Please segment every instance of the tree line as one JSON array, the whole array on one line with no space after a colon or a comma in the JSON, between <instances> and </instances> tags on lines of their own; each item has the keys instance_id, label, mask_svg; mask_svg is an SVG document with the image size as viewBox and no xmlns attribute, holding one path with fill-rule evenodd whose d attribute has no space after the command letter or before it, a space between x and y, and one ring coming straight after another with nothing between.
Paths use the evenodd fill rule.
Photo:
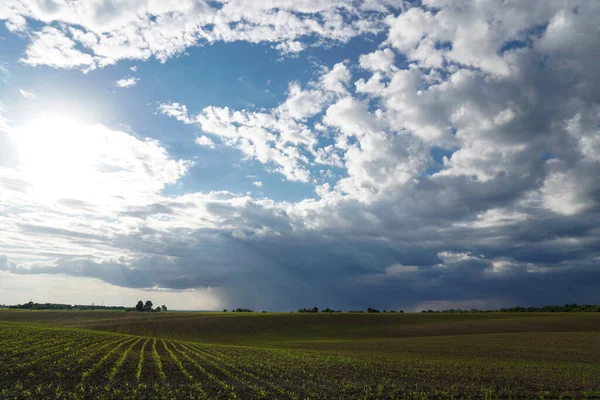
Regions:
<instances>
[{"instance_id":1,"label":"tree line","mask_svg":"<svg viewBox=\"0 0 600 400\"><path fill-rule=\"evenodd\" d=\"M487 310L482 310L474 308L470 309L463 309L427 310L422 310L421 313L473 313L496 312L511 313L515 312L519 313L536 312L600 312L600 305L585 304L581 305L575 303L570 304L566 304L562 306L555 305L536 307L523 307L519 306L508 308L503 308Z\"/></svg>"},{"instance_id":2,"label":"tree line","mask_svg":"<svg viewBox=\"0 0 600 400\"><path fill-rule=\"evenodd\" d=\"M32 301L23 304L9 305L0 305L0 308L37 310L118 310L144 312L153 312L168 311L165 305L154 307L151 300L144 302L140 300L135 307L113 306L96 305L92 303L91 305L77 305L54 303L36 303ZM474 308L470 309L465 309L455 308L440 310L422 310L421 313L483 313L498 312L509 313L514 312L518 313L537 312L600 312L600 305L571 303L573 304L543 306L539 307L523 307L519 306L508 308L502 308L486 310L482 310ZM310 308L301 308L296 311L299 313L341 313L344 311L327 308L320 310L317 306ZM403 310L379 310L368 306L366 313L403 313ZM231 312L254 312L252 309L242 308L231 309ZM365 310L350 310L346 313L365 313ZM229 312L225 308L222 312Z\"/></svg>"},{"instance_id":3,"label":"tree line","mask_svg":"<svg viewBox=\"0 0 600 400\"><path fill-rule=\"evenodd\" d=\"M4 305L0 307L5 308L14 309L37 310L107 310L130 311L152 312L167 311L167 307L164 305L154 308L152 301L149 300L145 302L139 301L135 307L115 306L93 305L77 305L54 303L36 303L32 301L23 304L11 305Z\"/></svg>"},{"instance_id":4,"label":"tree line","mask_svg":"<svg viewBox=\"0 0 600 400\"><path fill-rule=\"evenodd\" d=\"M403 310L395 311L397 310L383 310L381 311L370 307L367 309L367 313L403 313ZM304 308L298 309L297 313L319 313L319 307L313 307L311 308ZM344 311L338 310L334 310L329 308L325 308L320 311L322 313L341 313ZM351 310L347 313L364 313L364 310Z\"/></svg>"},{"instance_id":5,"label":"tree line","mask_svg":"<svg viewBox=\"0 0 600 400\"><path fill-rule=\"evenodd\" d=\"M167 311L167 307L164 304L153 309L153 305L152 301L148 300L144 303L144 302L140 300L136 305L134 309L129 309L125 311L132 311L134 310L138 312L154 312Z\"/></svg>"},{"instance_id":6,"label":"tree line","mask_svg":"<svg viewBox=\"0 0 600 400\"><path fill-rule=\"evenodd\" d=\"M36 303L32 301L22 304L12 305L8 306L4 306L4 308L15 309L43 310L126 310L126 307L122 306L118 306L90 305L73 305L69 304L49 303Z\"/></svg>"}]
</instances>

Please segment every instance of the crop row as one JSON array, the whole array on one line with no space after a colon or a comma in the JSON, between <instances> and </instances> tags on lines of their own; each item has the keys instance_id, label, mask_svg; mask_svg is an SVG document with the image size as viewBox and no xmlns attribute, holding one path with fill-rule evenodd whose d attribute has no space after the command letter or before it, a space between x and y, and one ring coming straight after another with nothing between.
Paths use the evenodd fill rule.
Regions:
<instances>
[{"instance_id":1,"label":"crop row","mask_svg":"<svg viewBox=\"0 0 600 400\"><path fill-rule=\"evenodd\" d=\"M253 399L258 398L299 399L352 398L503 398L544 397L591 398L600 395L600 366L596 364L566 363L559 364L501 360L491 362L473 358L451 358L419 357L412 354L393 353L386 356L364 352L319 351L296 349L276 349L207 345L199 343L79 330L58 329L0 323L1 350L0 355L0 398L53 398L57 399L112 398L162 398L167 399L194 398Z\"/></svg>"}]
</instances>

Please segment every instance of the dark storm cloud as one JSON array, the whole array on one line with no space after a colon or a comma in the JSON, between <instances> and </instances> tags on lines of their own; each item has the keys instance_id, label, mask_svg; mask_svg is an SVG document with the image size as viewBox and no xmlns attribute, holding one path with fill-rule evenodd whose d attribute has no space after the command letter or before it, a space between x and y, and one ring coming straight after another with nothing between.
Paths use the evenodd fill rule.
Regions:
<instances>
[{"instance_id":1,"label":"dark storm cloud","mask_svg":"<svg viewBox=\"0 0 600 400\"><path fill-rule=\"evenodd\" d=\"M589 218L581 218L576 227L576 218L557 218L548 215L546 220L541 218L500 227L473 229L457 228L444 232L436 231L436 220L421 219L421 229L412 227L412 235L404 235L399 219L390 231L379 230L382 239L363 236L353 239L338 232L334 235L308 231L261 238L238 238L223 232L197 231L184 235L164 235L155 241L143 240L138 236L114 238L115 242L141 254L151 254L125 266L121 261L98 263L85 259L59 259L56 266L25 269L13 269L13 273L56 273L97 278L119 286L142 288L157 286L178 289L209 286L219 288L227 307L246 306L263 309L287 310L310 304L349 309L368 306L410 308L424 301L457 301L477 303L480 299L491 299L492 304L540 304L546 302L592 301L597 291L597 262L600 252L597 230ZM398 264L417 267L411 272L391 273L385 269ZM551 243L560 237L577 238L583 242L568 246ZM459 261L444 260L443 252L458 254ZM528 242L518 232L522 231L536 233ZM490 238L504 238L497 245L489 244ZM507 264L494 272L493 262ZM395 228L403 240L394 241ZM265 221L254 221L253 225L262 226Z\"/></svg>"}]
</instances>

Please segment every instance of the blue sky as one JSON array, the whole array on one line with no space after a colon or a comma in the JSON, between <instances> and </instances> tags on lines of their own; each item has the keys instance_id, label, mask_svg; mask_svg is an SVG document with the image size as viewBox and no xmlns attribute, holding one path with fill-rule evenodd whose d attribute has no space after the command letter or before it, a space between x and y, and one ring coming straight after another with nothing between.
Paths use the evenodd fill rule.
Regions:
<instances>
[{"instance_id":1,"label":"blue sky","mask_svg":"<svg viewBox=\"0 0 600 400\"><path fill-rule=\"evenodd\" d=\"M279 201L297 201L316 195L311 184L291 183L265 171L263 167L250 160L244 162L237 151L226 149L216 152L193 145L195 136L202 130L195 126L187 127L156 113L157 104L173 101L184 104L191 110L201 110L208 105L253 110L272 108L285 101L290 82L308 83L319 74L319 68L330 68L337 63L347 61L356 63L360 55L377 50L379 43L386 37L374 34L353 38L343 45L333 43L323 47L310 48L303 52L302 57L282 55L272 44L243 42L206 44L190 47L165 63L151 59L145 62L132 61L119 63L93 72L93 78L88 74L73 74L72 70L45 68L44 74L19 62L28 42L22 38L13 36L3 25L0 32L7 45L2 60L10 72L10 80L5 82L5 105L17 101L15 115L21 107L28 109L23 118L30 118L30 100L19 95L20 88L25 87L36 96L36 103L43 103L41 113L68 114L80 105L77 113L89 123L100 123L113 127L127 126L132 128L138 136L155 138L165 145L173 156L196 160L196 164L177 186L166 188L166 193L173 194L197 191L226 190L240 193L257 189L251 182L259 180L265 183L260 193ZM114 86L115 81L131 77L146 83L125 90ZM368 76L362 71L357 71L356 76ZM341 169L335 168L337 173L343 173ZM257 178L247 178L248 174Z\"/></svg>"},{"instance_id":2,"label":"blue sky","mask_svg":"<svg viewBox=\"0 0 600 400\"><path fill-rule=\"evenodd\" d=\"M0 256L0 304L28 301L34 292L39 301L130 303L144 296L184 309L247 307L280 310L316 305L335 308L380 307L414 309L596 301L600 242L598 226L600 186L595 178L600 168L600 82L596 20L600 6L588 1L535 1L510 4L436 0L408 2L386 0L220 1L94 1L82 2L10 0L0 14Z\"/></svg>"}]
</instances>

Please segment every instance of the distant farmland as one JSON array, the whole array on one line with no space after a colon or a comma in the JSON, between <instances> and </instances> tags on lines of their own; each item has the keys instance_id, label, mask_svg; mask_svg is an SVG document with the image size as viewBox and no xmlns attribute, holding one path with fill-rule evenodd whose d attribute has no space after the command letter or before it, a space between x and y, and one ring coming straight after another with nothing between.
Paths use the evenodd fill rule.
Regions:
<instances>
[{"instance_id":1,"label":"distant farmland","mask_svg":"<svg viewBox=\"0 0 600 400\"><path fill-rule=\"evenodd\" d=\"M240 398L316 399L325 398L408 398L415 399L438 398L599 398L600 391L600 314L495 314L271 314L83 312L73 311L0 311L0 398L116 398Z\"/></svg>"}]
</instances>

